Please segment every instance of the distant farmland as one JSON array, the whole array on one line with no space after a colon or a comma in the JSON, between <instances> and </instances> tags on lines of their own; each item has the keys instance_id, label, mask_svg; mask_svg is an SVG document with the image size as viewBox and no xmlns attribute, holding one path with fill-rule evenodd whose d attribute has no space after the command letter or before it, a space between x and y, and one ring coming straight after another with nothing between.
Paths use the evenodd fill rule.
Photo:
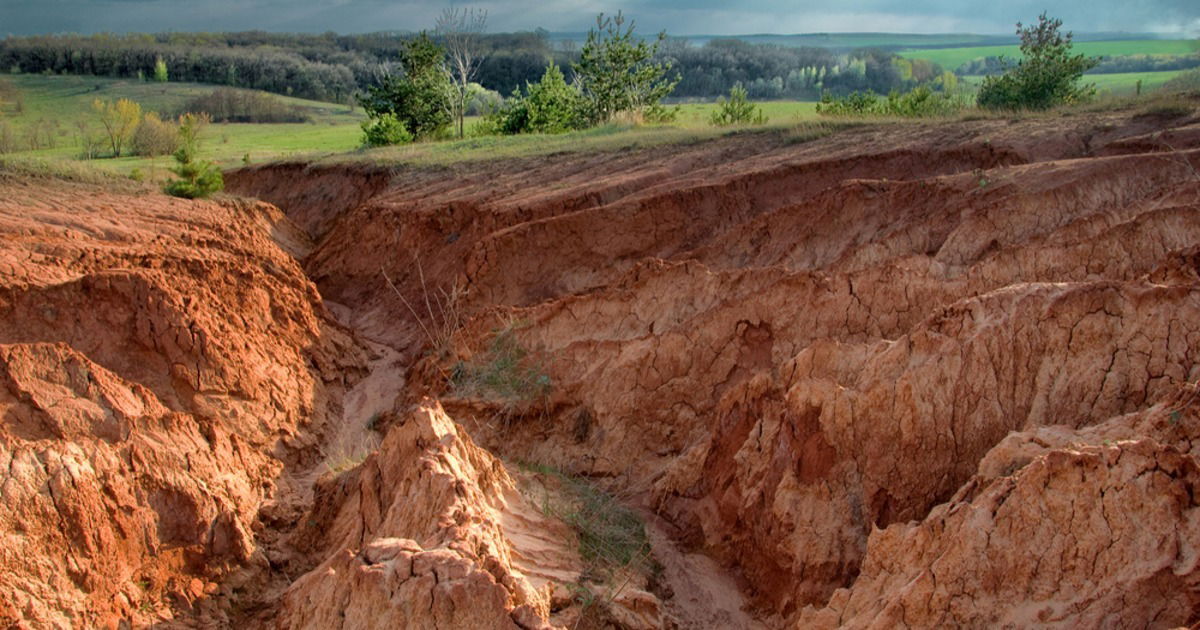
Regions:
<instances>
[{"instance_id":1,"label":"distant farmland","mask_svg":"<svg viewBox=\"0 0 1200 630\"><path fill-rule=\"evenodd\" d=\"M1181 55L1200 52L1200 40L1168 39L1145 39L1138 40L1077 42L1073 47L1076 52L1092 56L1119 56L1145 54L1152 55ZM1021 56L1018 45L1007 46L981 46L934 49L912 49L903 51L898 54L907 58L918 58L927 59L941 65L944 69L952 71L964 63L983 57L1000 56L1015 58Z\"/></svg>"}]
</instances>

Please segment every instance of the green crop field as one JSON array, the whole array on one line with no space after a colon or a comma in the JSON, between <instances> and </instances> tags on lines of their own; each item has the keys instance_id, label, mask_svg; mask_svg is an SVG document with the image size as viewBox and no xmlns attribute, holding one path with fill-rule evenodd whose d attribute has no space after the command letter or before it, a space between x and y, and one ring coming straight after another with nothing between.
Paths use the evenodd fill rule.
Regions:
<instances>
[{"instance_id":1,"label":"green crop field","mask_svg":"<svg viewBox=\"0 0 1200 630\"><path fill-rule=\"evenodd\" d=\"M1179 55L1200 52L1200 40L1167 39L1149 40L1101 41L1079 42L1074 44L1074 51L1091 56L1121 56L1141 54L1158 55ZM1004 55L1009 58L1017 58L1020 54L1019 46L1013 45L1008 46L984 46L936 49L911 49L898 53L906 58L921 58L930 60L941 65L944 69L952 71L964 63L983 57Z\"/></svg>"},{"instance_id":2,"label":"green crop field","mask_svg":"<svg viewBox=\"0 0 1200 630\"><path fill-rule=\"evenodd\" d=\"M1174 71L1095 74L1084 75L1083 82L1095 84L1099 94L1126 95L1136 92L1136 83L1141 80L1143 93L1158 89L1165 83L1188 70L1176 70ZM984 77L978 76L964 76L959 79L966 86L977 87Z\"/></svg>"},{"instance_id":3,"label":"green crop field","mask_svg":"<svg viewBox=\"0 0 1200 630\"><path fill-rule=\"evenodd\" d=\"M83 76L0 75L0 80L16 88L21 96L21 111L17 112L15 104L6 102L0 109L0 124L10 125L18 139L32 125L46 120L55 126L55 148L19 152L21 156L43 158L73 158L81 152L76 123L83 120L98 128L92 103L96 98L112 101L125 98L138 102L145 111L155 111L171 117L190 99L212 91L217 86L183 83L149 83L136 80ZM361 135L360 123L365 117L359 109L351 113L347 106L279 96L284 103L297 106L311 117L312 122L267 124L241 123L212 124L205 130L202 141L201 157L226 165L238 164L247 154L255 161L302 153L350 151L358 146ZM162 169L170 162L169 158L122 157L124 158L94 160L94 164L127 173L134 168Z\"/></svg>"}]
</instances>

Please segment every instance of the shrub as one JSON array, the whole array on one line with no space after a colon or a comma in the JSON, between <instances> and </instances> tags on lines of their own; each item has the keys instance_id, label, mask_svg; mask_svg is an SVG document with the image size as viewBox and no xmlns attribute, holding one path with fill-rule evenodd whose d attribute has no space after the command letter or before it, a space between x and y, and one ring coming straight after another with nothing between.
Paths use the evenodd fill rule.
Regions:
<instances>
[{"instance_id":1,"label":"shrub","mask_svg":"<svg viewBox=\"0 0 1200 630\"><path fill-rule=\"evenodd\" d=\"M491 126L496 132L506 134L531 133L562 133L586 126L587 120L584 114L584 103L578 89L566 83L565 77L556 64L549 64L538 83L526 84L525 94L515 93L505 104L489 117Z\"/></svg>"},{"instance_id":2,"label":"shrub","mask_svg":"<svg viewBox=\"0 0 1200 630\"><path fill-rule=\"evenodd\" d=\"M210 122L206 115L186 114L179 119L179 134L180 146L173 155L178 165L170 170L179 177L168 182L164 190L170 195L190 199L203 198L222 190L224 185L221 172L212 162L197 160L201 130Z\"/></svg>"},{"instance_id":3,"label":"shrub","mask_svg":"<svg viewBox=\"0 0 1200 630\"><path fill-rule=\"evenodd\" d=\"M169 121L163 121L156 113L152 112L147 114L138 127L132 139L132 148L135 155L152 157L173 154L179 147L180 143L178 126Z\"/></svg>"},{"instance_id":4,"label":"shrub","mask_svg":"<svg viewBox=\"0 0 1200 630\"><path fill-rule=\"evenodd\" d=\"M883 99L870 91L864 92L854 92L842 98L834 98L827 91L815 108L820 115L853 117L884 116L917 118L952 115L967 107L965 100L961 97L943 92L938 92L924 86L919 86L905 93L892 91Z\"/></svg>"},{"instance_id":5,"label":"shrub","mask_svg":"<svg viewBox=\"0 0 1200 630\"><path fill-rule=\"evenodd\" d=\"M1178 75L1166 82L1161 89L1168 92L1179 92L1200 91L1200 70L1192 70Z\"/></svg>"},{"instance_id":6,"label":"shrub","mask_svg":"<svg viewBox=\"0 0 1200 630\"><path fill-rule=\"evenodd\" d=\"M434 136L449 127L452 119L450 112L454 88L442 67L445 50L432 41L423 31L419 36L403 42L400 54L403 74L392 74L385 77L380 84L369 88L367 93L360 98L360 103L370 118L377 118L385 114L393 114L414 138L424 138Z\"/></svg>"},{"instance_id":7,"label":"shrub","mask_svg":"<svg viewBox=\"0 0 1200 630\"><path fill-rule=\"evenodd\" d=\"M590 30L580 53L579 61L573 65L579 87L587 105L588 119L593 124L607 123L622 112L642 112L646 108L654 106L673 91L680 77L668 78L667 74L672 67L672 62L658 57L659 48L666 38L665 31L659 33L653 44L635 36L633 21L626 28L624 15L619 12L616 16L606 17L601 13L597 18L596 27Z\"/></svg>"},{"instance_id":8,"label":"shrub","mask_svg":"<svg viewBox=\"0 0 1200 630\"><path fill-rule=\"evenodd\" d=\"M114 103L95 99L92 105L106 133L111 150L114 157L120 157L141 120L142 112L140 105L128 99L121 99Z\"/></svg>"},{"instance_id":9,"label":"shrub","mask_svg":"<svg viewBox=\"0 0 1200 630\"><path fill-rule=\"evenodd\" d=\"M17 149L17 142L16 135L13 130L6 122L0 121L0 154L15 152Z\"/></svg>"},{"instance_id":10,"label":"shrub","mask_svg":"<svg viewBox=\"0 0 1200 630\"><path fill-rule=\"evenodd\" d=\"M94 131L90 125L84 120L76 120L77 137L78 143L81 149L80 158L86 160L95 159L99 156L104 144L104 139L102 135Z\"/></svg>"},{"instance_id":11,"label":"shrub","mask_svg":"<svg viewBox=\"0 0 1200 630\"><path fill-rule=\"evenodd\" d=\"M681 107L677 105L673 107L667 107L655 102L653 105L646 107L643 113L643 120L648 123L655 124L668 124L676 121L681 111Z\"/></svg>"},{"instance_id":12,"label":"shrub","mask_svg":"<svg viewBox=\"0 0 1200 630\"><path fill-rule=\"evenodd\" d=\"M728 101L723 97L718 98L717 105L710 118L710 124L717 126L726 126L744 124L763 124L767 123L767 118L760 108L749 102L747 98L747 91L740 83L736 83L731 89Z\"/></svg>"},{"instance_id":13,"label":"shrub","mask_svg":"<svg viewBox=\"0 0 1200 630\"><path fill-rule=\"evenodd\" d=\"M377 147L401 144L412 142L413 136L397 118L392 113L384 113L377 117L364 121L361 126L364 133L362 143L364 147Z\"/></svg>"},{"instance_id":14,"label":"shrub","mask_svg":"<svg viewBox=\"0 0 1200 630\"><path fill-rule=\"evenodd\" d=\"M1046 109L1057 105L1081 102L1096 94L1094 84L1079 86L1078 82L1084 73L1098 64L1100 60L1082 55L1071 55L1072 33L1060 34L1061 20L1048 18L1044 12L1038 19L1038 24L1027 27L1017 24L1017 32L1022 42L1020 48L1024 58L1014 66L1009 66L1003 75L985 77L977 97L978 105L991 109Z\"/></svg>"},{"instance_id":15,"label":"shrub","mask_svg":"<svg viewBox=\"0 0 1200 630\"><path fill-rule=\"evenodd\" d=\"M503 105L504 100L500 93L493 90L487 89L476 83L471 84L470 96L466 104L465 114L468 116L484 116L494 111Z\"/></svg>"},{"instance_id":16,"label":"shrub","mask_svg":"<svg viewBox=\"0 0 1200 630\"><path fill-rule=\"evenodd\" d=\"M193 98L185 104L180 113L207 113L213 122L256 123L291 123L310 122L311 118L300 107L286 105L279 98L261 91L243 90L228 88L218 88L210 93Z\"/></svg>"}]
</instances>

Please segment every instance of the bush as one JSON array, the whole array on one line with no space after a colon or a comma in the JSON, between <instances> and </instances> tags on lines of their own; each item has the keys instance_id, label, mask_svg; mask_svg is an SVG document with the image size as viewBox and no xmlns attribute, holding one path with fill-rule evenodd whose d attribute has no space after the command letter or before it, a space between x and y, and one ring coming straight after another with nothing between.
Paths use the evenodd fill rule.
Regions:
<instances>
[{"instance_id":1,"label":"bush","mask_svg":"<svg viewBox=\"0 0 1200 630\"><path fill-rule=\"evenodd\" d=\"M870 91L864 92L854 92L842 98L835 98L826 91L816 109L819 115L859 117L874 116L887 116L916 118L952 115L966 108L967 104L963 98L943 92L937 92L923 85L904 93L892 91L886 98L882 98Z\"/></svg>"},{"instance_id":2,"label":"bush","mask_svg":"<svg viewBox=\"0 0 1200 630\"><path fill-rule=\"evenodd\" d=\"M362 143L364 147L378 147L409 143L413 141L413 137L395 115L385 112L378 117L362 122L362 128L364 133Z\"/></svg>"},{"instance_id":3,"label":"bush","mask_svg":"<svg viewBox=\"0 0 1200 630\"><path fill-rule=\"evenodd\" d=\"M254 123L295 123L310 122L312 118L299 107L287 105L274 96L264 92L229 88L217 88L211 93L193 98L185 104L179 113L207 113L213 122Z\"/></svg>"},{"instance_id":4,"label":"bush","mask_svg":"<svg viewBox=\"0 0 1200 630\"><path fill-rule=\"evenodd\" d=\"M723 97L718 98L717 107L710 117L710 124L717 126L726 126L744 124L763 124L767 123L767 118L760 108L749 102L747 98L747 90L738 82L731 89L728 101Z\"/></svg>"},{"instance_id":5,"label":"bush","mask_svg":"<svg viewBox=\"0 0 1200 630\"><path fill-rule=\"evenodd\" d=\"M155 113L151 112L147 114L138 127L132 139L132 148L135 155L152 157L172 154L180 147L179 132L177 126L169 121L164 121Z\"/></svg>"},{"instance_id":6,"label":"bush","mask_svg":"<svg viewBox=\"0 0 1200 630\"><path fill-rule=\"evenodd\" d=\"M567 84L564 76L557 65L549 64L538 83L527 84L525 96L517 92L489 118L490 127L498 133L507 134L530 133L561 133L585 127L587 122L584 112L584 103L578 89Z\"/></svg>"},{"instance_id":7,"label":"bush","mask_svg":"<svg viewBox=\"0 0 1200 630\"><path fill-rule=\"evenodd\" d=\"M1100 60L1082 55L1071 55L1072 33L1060 34L1061 20L1048 18L1045 12L1039 16L1037 25L1027 27L1017 24L1017 32L1022 41L1020 48L1024 58L1014 66L1009 66L1004 75L985 77L976 99L979 105L991 109L1045 109L1058 105L1085 101L1095 94L1095 84L1080 86L1078 82L1084 73L1098 64Z\"/></svg>"},{"instance_id":8,"label":"bush","mask_svg":"<svg viewBox=\"0 0 1200 630\"><path fill-rule=\"evenodd\" d=\"M210 122L206 115L186 114L180 117L179 126L179 135L180 145L174 155L177 166L171 169L179 178L168 182L164 190L170 195L190 199L203 198L222 190L224 185L221 172L212 162L197 160L201 130Z\"/></svg>"},{"instance_id":9,"label":"bush","mask_svg":"<svg viewBox=\"0 0 1200 630\"><path fill-rule=\"evenodd\" d=\"M527 86L526 104L528 111L528 122L529 130L542 133L560 133L583 127L585 123L582 114L582 102L579 90L567 84L564 76L557 65L549 64L539 82Z\"/></svg>"},{"instance_id":10,"label":"bush","mask_svg":"<svg viewBox=\"0 0 1200 630\"><path fill-rule=\"evenodd\" d=\"M476 83L472 83L471 88L470 95L466 104L465 113L468 116L484 116L496 110L502 106L504 100L500 93L493 90L489 90Z\"/></svg>"},{"instance_id":11,"label":"bush","mask_svg":"<svg viewBox=\"0 0 1200 630\"><path fill-rule=\"evenodd\" d=\"M1165 83L1162 87L1162 91L1173 92L1179 92L1200 91L1200 70L1192 70L1194 71L1185 72L1178 75Z\"/></svg>"},{"instance_id":12,"label":"bush","mask_svg":"<svg viewBox=\"0 0 1200 630\"><path fill-rule=\"evenodd\" d=\"M586 111L591 124L600 124L612 121L615 116L624 112L642 113L646 108L654 106L671 93L680 80L678 75L669 79L667 75L674 63L658 56L659 48L666 39L666 31L660 32L652 43L634 35L633 21L626 28L624 15L619 11L616 16L606 17L601 13L597 18L596 27L590 30L580 53L579 61L573 65L577 83L587 105Z\"/></svg>"},{"instance_id":13,"label":"bush","mask_svg":"<svg viewBox=\"0 0 1200 630\"><path fill-rule=\"evenodd\" d=\"M139 104L127 99L120 99L115 103L95 99L92 105L107 136L113 157L121 157L124 149L130 140L142 117L142 110Z\"/></svg>"},{"instance_id":14,"label":"bush","mask_svg":"<svg viewBox=\"0 0 1200 630\"><path fill-rule=\"evenodd\" d=\"M6 122L0 121L0 154L15 152L17 149L17 140L16 135L11 127Z\"/></svg>"},{"instance_id":15,"label":"bush","mask_svg":"<svg viewBox=\"0 0 1200 630\"><path fill-rule=\"evenodd\" d=\"M370 118L378 118L385 114L392 114L414 138L425 138L434 136L449 127L452 120L450 113L451 99L454 88L442 68L445 50L436 44L423 32L417 37L404 42L400 55L404 73L400 75L392 74L384 78L380 84L369 88L367 93L360 98L360 103Z\"/></svg>"}]
</instances>

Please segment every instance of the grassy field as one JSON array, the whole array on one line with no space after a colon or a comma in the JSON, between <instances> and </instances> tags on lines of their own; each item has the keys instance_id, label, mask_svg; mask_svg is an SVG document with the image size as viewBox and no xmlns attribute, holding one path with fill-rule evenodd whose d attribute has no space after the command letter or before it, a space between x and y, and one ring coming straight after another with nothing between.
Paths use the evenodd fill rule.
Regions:
<instances>
[{"instance_id":1,"label":"grassy field","mask_svg":"<svg viewBox=\"0 0 1200 630\"><path fill-rule=\"evenodd\" d=\"M569 153L622 150L669 144L685 144L736 133L747 133L745 128L714 128L709 122L716 103L692 103L681 105L676 122L666 125L612 125L560 135L486 136L360 151L362 112L351 112L346 106L280 97L286 102L302 108L313 118L311 123L273 124L214 124L206 129L200 155L226 168L238 166L248 154L252 163L297 157L312 161L359 161L426 166L451 165L455 163ZM129 157L81 161L75 121L86 120L98 125L90 105L95 98L114 100L125 97L141 103L146 111L177 112L189 98L213 90L213 86L177 83L159 84L91 77L62 76L0 75L0 80L20 89L22 105L18 113L13 102L0 92L0 123L20 131L42 119L58 121L55 148L18 151L3 159L34 160L36 169L57 162L129 175L135 168L155 181L169 177L170 158ZM783 133L788 140L802 141L830 134L845 127L882 122L878 120L823 119L815 113L816 102L770 101L757 103L768 117L768 124L748 131ZM1181 72L1089 75L1103 94L1126 95L1140 78L1147 93ZM966 77L965 84L977 83L980 77Z\"/></svg>"},{"instance_id":2,"label":"grassy field","mask_svg":"<svg viewBox=\"0 0 1200 630\"><path fill-rule=\"evenodd\" d=\"M158 84L125 79L77 76L0 75L0 79L16 87L23 97L19 114L11 102L0 108L0 122L12 126L19 137L29 126L43 120L57 123L55 148L19 152L21 156L52 159L77 157L81 149L74 121L83 120L98 126L91 105L94 99L114 100L127 98L141 104L144 111L155 111L168 115L175 114L190 98L213 91L215 86L183 83ZM365 117L359 109L351 113L347 106L279 96L286 104L298 106L311 117L312 122L276 124L228 123L210 125L204 132L201 157L228 166L240 163L247 154L253 162L295 154L349 151L358 146L361 134L360 123ZM161 170L170 160L166 158L123 157L116 159L95 160L94 164L127 173L134 168Z\"/></svg>"},{"instance_id":3,"label":"grassy field","mask_svg":"<svg viewBox=\"0 0 1200 630\"><path fill-rule=\"evenodd\" d=\"M1163 55L1179 55L1200 52L1200 40L1140 40L1077 42L1073 45L1076 52L1092 56L1120 56L1140 54ZM900 52L899 55L909 58L924 58L940 64L944 69L952 71L964 63L978 58L992 56L1019 57L1020 51L1018 45L1008 46L985 46L933 49L913 49Z\"/></svg>"},{"instance_id":4,"label":"grassy field","mask_svg":"<svg viewBox=\"0 0 1200 630\"><path fill-rule=\"evenodd\" d=\"M816 119L815 102L795 101L767 101L756 103L767 117L769 123L781 123L810 121ZM709 127L711 116L718 106L714 103L680 105L680 112L675 125L685 128L700 128Z\"/></svg>"},{"instance_id":5,"label":"grassy field","mask_svg":"<svg viewBox=\"0 0 1200 630\"><path fill-rule=\"evenodd\" d=\"M98 77L22 75L0 75L0 79L19 89L23 103L19 114L12 103L0 104L0 123L9 124L19 134L42 119L57 122L55 148L18 151L14 156L45 159L71 159L79 156L80 148L75 121L84 120L98 126L91 104L97 98L113 101L124 97L140 103L144 110L169 114L177 112L190 98L210 92L215 86L180 83L161 84ZM266 124L233 123L213 124L204 131L201 156L225 167L240 165L247 154L253 162L292 157L345 153L357 150L361 137L362 111L350 112L346 106L282 97L286 103L303 108L314 120L310 123ZM730 131L711 127L709 119L716 107L714 103L682 104L677 121L673 125L637 127L613 125L562 136L484 137L383 150L382 155L392 155L396 160L434 164L449 163L477 154L512 155L569 150L573 143L582 142L599 149L643 146L710 137ZM773 101L760 104L772 125L788 125L816 119L815 102ZM128 174L135 168L154 178L164 178L171 158L122 157L93 160L92 165ZM474 120L467 118L468 130Z\"/></svg>"},{"instance_id":6,"label":"grassy field","mask_svg":"<svg viewBox=\"0 0 1200 630\"><path fill-rule=\"evenodd\" d=\"M1095 74L1085 75L1083 82L1096 84L1098 95L1110 94L1115 95L1129 95L1135 93L1137 81L1142 81L1142 94L1158 89L1166 82L1179 75L1188 71L1183 69L1174 71L1129 73ZM959 79L964 84L970 86L978 86L984 77L979 76L964 76Z\"/></svg>"}]
</instances>

